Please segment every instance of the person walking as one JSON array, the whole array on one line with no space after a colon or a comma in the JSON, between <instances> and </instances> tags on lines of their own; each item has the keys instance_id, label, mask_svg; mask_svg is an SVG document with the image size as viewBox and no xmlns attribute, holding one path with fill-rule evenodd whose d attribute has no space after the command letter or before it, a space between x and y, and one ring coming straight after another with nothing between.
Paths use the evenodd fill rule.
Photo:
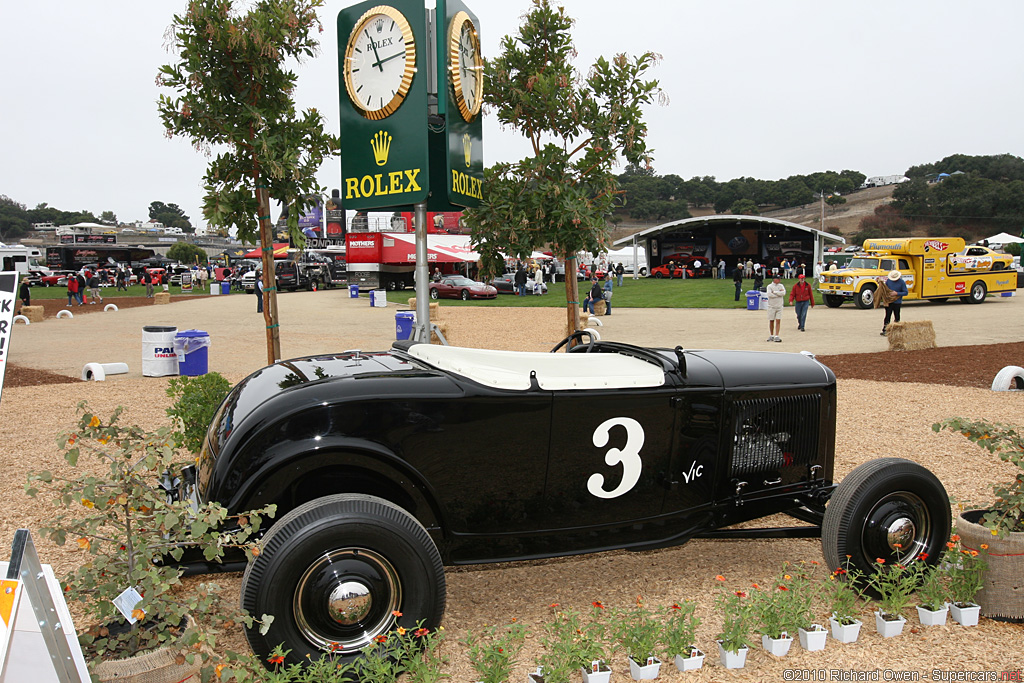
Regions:
<instances>
[{"instance_id":1,"label":"person walking","mask_svg":"<svg viewBox=\"0 0 1024 683\"><path fill-rule=\"evenodd\" d=\"M514 281L516 288L516 294L520 296L525 296L525 287L527 279L527 274L521 263L519 265L514 276Z\"/></svg>"},{"instance_id":2,"label":"person walking","mask_svg":"<svg viewBox=\"0 0 1024 683\"><path fill-rule=\"evenodd\" d=\"M89 276L88 283L89 294L92 298L91 304L97 304L97 298L100 304L104 301L100 293L98 274L94 273Z\"/></svg>"},{"instance_id":3,"label":"person walking","mask_svg":"<svg viewBox=\"0 0 1024 683\"><path fill-rule=\"evenodd\" d=\"M544 274L542 266L537 265L534 270L533 285L534 295L540 295L544 293Z\"/></svg>"},{"instance_id":4,"label":"person walking","mask_svg":"<svg viewBox=\"0 0 1024 683\"><path fill-rule=\"evenodd\" d=\"M726 275L726 262L721 258L718 264L719 276L720 279L725 279Z\"/></svg>"},{"instance_id":5,"label":"person walking","mask_svg":"<svg viewBox=\"0 0 1024 683\"><path fill-rule=\"evenodd\" d=\"M78 282L77 275L73 273L68 273L66 280L68 302L66 307L70 307L77 302L78 296Z\"/></svg>"},{"instance_id":6,"label":"person walking","mask_svg":"<svg viewBox=\"0 0 1024 683\"><path fill-rule=\"evenodd\" d=\"M886 309L881 336L887 336L887 328L891 321L900 322L900 314L903 297L909 293L907 286L898 270L892 270L885 279L878 278L879 286L877 290L878 300Z\"/></svg>"},{"instance_id":7,"label":"person walking","mask_svg":"<svg viewBox=\"0 0 1024 683\"><path fill-rule=\"evenodd\" d=\"M256 274L254 286L254 292L257 298L257 313L263 313L263 293L264 289L262 279L262 273L258 270Z\"/></svg>"},{"instance_id":8,"label":"person walking","mask_svg":"<svg viewBox=\"0 0 1024 683\"><path fill-rule=\"evenodd\" d=\"M19 289L19 293L18 295L21 302L21 310L30 305L30 283L28 277L22 279ZM16 315L19 311L15 311Z\"/></svg>"},{"instance_id":9,"label":"person walking","mask_svg":"<svg viewBox=\"0 0 1024 683\"><path fill-rule=\"evenodd\" d=\"M815 305L813 290L806 280L805 275L801 274L797 276L797 282L790 293L789 302L794 305L798 324L798 330L804 332L808 308Z\"/></svg>"},{"instance_id":10,"label":"person walking","mask_svg":"<svg viewBox=\"0 0 1024 683\"><path fill-rule=\"evenodd\" d=\"M80 306L81 305L88 302L86 290L87 288L87 280L85 275L81 272L76 275L78 282L78 287L77 298Z\"/></svg>"},{"instance_id":11,"label":"person walking","mask_svg":"<svg viewBox=\"0 0 1024 683\"><path fill-rule=\"evenodd\" d=\"M780 283L780 278L777 273L772 279L772 283L767 286L766 291L768 296L767 309L770 335L767 342L782 342L781 337L779 336L782 314L785 303L786 287Z\"/></svg>"},{"instance_id":12,"label":"person walking","mask_svg":"<svg viewBox=\"0 0 1024 683\"><path fill-rule=\"evenodd\" d=\"M603 298L606 303L606 315L611 315L612 311L612 305L611 305L613 293L612 282L612 274L609 272L606 277L602 294Z\"/></svg>"},{"instance_id":13,"label":"person walking","mask_svg":"<svg viewBox=\"0 0 1024 683\"><path fill-rule=\"evenodd\" d=\"M754 272L754 265L751 259L748 258L745 264L744 269L744 276L748 278L752 277Z\"/></svg>"},{"instance_id":14,"label":"person walking","mask_svg":"<svg viewBox=\"0 0 1024 683\"><path fill-rule=\"evenodd\" d=\"M123 267L118 267L115 277L117 291L127 291L127 275Z\"/></svg>"},{"instance_id":15,"label":"person walking","mask_svg":"<svg viewBox=\"0 0 1024 683\"><path fill-rule=\"evenodd\" d=\"M743 266L738 262L733 272L733 277L735 288L735 301L739 302L741 294L743 279Z\"/></svg>"},{"instance_id":16,"label":"person walking","mask_svg":"<svg viewBox=\"0 0 1024 683\"><path fill-rule=\"evenodd\" d=\"M616 265L615 270L617 285L619 287L623 286L623 283L625 271L624 265L620 262Z\"/></svg>"}]
</instances>

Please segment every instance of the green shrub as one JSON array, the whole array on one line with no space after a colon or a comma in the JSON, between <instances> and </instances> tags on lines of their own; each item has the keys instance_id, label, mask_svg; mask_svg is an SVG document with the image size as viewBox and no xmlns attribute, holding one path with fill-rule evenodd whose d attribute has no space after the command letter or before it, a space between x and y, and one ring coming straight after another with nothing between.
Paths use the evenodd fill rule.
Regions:
<instances>
[{"instance_id":1,"label":"green shrub","mask_svg":"<svg viewBox=\"0 0 1024 683\"><path fill-rule=\"evenodd\" d=\"M219 373L211 372L204 375L192 377L187 376L171 379L166 391L167 395L175 399L174 404L165 412L174 422L177 429L175 433L181 445L193 453L199 453L207 430L217 410L231 389L231 384Z\"/></svg>"}]
</instances>

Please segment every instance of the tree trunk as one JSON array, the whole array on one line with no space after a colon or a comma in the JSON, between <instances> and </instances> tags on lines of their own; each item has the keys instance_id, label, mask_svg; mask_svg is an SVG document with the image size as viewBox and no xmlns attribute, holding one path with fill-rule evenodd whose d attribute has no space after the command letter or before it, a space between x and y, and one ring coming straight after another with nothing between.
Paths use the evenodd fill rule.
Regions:
<instances>
[{"instance_id":1,"label":"tree trunk","mask_svg":"<svg viewBox=\"0 0 1024 683\"><path fill-rule=\"evenodd\" d=\"M567 336L570 335L580 328L580 305L577 272L576 258L574 255L563 259L565 266L565 286L567 305Z\"/></svg>"},{"instance_id":2,"label":"tree trunk","mask_svg":"<svg viewBox=\"0 0 1024 683\"><path fill-rule=\"evenodd\" d=\"M261 250L263 291L263 314L266 325L268 360L268 365L271 365L281 358L279 333L276 280L276 276L274 264L274 245L270 214L269 197L266 188L258 188L256 192L258 205Z\"/></svg>"}]
</instances>

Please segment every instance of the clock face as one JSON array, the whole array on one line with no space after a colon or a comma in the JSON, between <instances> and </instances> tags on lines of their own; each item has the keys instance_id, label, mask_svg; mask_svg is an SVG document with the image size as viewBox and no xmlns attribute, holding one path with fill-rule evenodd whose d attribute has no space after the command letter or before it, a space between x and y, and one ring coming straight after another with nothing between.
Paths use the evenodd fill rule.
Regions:
<instances>
[{"instance_id":1,"label":"clock face","mask_svg":"<svg viewBox=\"0 0 1024 683\"><path fill-rule=\"evenodd\" d=\"M483 61L480 49L479 36L471 19L466 12L460 11L453 18L449 32L449 70L456 103L463 119L471 123L479 113L482 99L483 73Z\"/></svg>"},{"instance_id":2,"label":"clock face","mask_svg":"<svg viewBox=\"0 0 1024 683\"><path fill-rule=\"evenodd\" d=\"M398 109L408 92L416 71L415 39L410 26L402 13L391 7L381 5L368 10L357 22L348 40L344 64L344 78L348 95L360 113L370 120L384 119Z\"/></svg>"}]
</instances>

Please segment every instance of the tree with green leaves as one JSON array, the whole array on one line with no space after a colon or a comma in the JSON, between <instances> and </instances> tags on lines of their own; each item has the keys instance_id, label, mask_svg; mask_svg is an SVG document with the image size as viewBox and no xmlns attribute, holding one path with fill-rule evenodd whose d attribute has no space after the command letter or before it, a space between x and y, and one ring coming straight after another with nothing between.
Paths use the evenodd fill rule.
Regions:
<instances>
[{"instance_id":1,"label":"tree with green leaves","mask_svg":"<svg viewBox=\"0 0 1024 683\"><path fill-rule=\"evenodd\" d=\"M177 242L168 249L166 256L170 259L189 265L206 263L208 260L208 254L200 247L187 242Z\"/></svg>"},{"instance_id":2,"label":"tree with green leaves","mask_svg":"<svg viewBox=\"0 0 1024 683\"><path fill-rule=\"evenodd\" d=\"M325 133L323 116L314 108L297 113L292 95L298 76L286 67L286 60L300 61L315 55L319 45L312 31L323 31L315 11L324 4L321 0L257 0L247 4L244 13L234 7L232 0L191 0L183 14L175 16L169 32L180 61L160 68L158 83L174 91L174 97L161 95L158 104L160 117L169 135L183 135L199 149L216 154L206 171L203 216L213 228L235 226L242 242L254 242L258 233L262 251L268 360L271 364L280 358L277 299L274 280L272 224L270 218L270 197L284 200L293 207L288 225L296 239L302 240L296 220L325 189L317 185L315 174L327 156L338 151L338 137Z\"/></svg>"},{"instance_id":3,"label":"tree with green leaves","mask_svg":"<svg viewBox=\"0 0 1024 683\"><path fill-rule=\"evenodd\" d=\"M575 53L571 33L573 21L562 8L553 8L549 0L534 0L516 35L503 38L499 56L485 64L485 102L501 124L522 132L531 142L533 154L515 163L499 163L485 171L484 197L479 207L464 213L486 277L504 263L503 254L526 259L534 249L549 247L566 264L567 331L579 330L579 297L576 276L576 253L583 251L596 253L608 248L608 219L620 189L612 172L620 153L630 165L648 167L652 159L646 143L647 127L642 114L643 105L665 98L656 80L645 80L646 73L660 58L651 52L633 58L621 53L610 60L600 57L584 78L571 64Z\"/></svg>"},{"instance_id":4,"label":"tree with green leaves","mask_svg":"<svg viewBox=\"0 0 1024 683\"><path fill-rule=\"evenodd\" d=\"M180 228L187 233L195 232L189 218L177 204L165 204L159 201L155 201L150 204L148 212L150 218L158 221L166 227L171 227Z\"/></svg>"}]
</instances>

